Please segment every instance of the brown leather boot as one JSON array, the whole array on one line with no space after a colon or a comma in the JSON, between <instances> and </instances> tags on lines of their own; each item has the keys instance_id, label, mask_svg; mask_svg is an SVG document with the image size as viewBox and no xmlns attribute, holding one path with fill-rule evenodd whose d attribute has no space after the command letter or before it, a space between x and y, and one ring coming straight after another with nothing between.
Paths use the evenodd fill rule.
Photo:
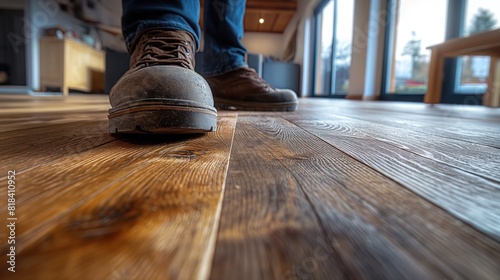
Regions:
<instances>
[{"instance_id":1,"label":"brown leather boot","mask_svg":"<svg viewBox=\"0 0 500 280\"><path fill-rule=\"evenodd\" d=\"M216 131L217 114L210 89L204 78L194 71L194 61L195 41L190 33L183 31L154 30L145 33L136 39L131 50L131 57L130 68L111 90L109 99L112 107L109 111L109 129L111 133L196 133Z\"/></svg>"},{"instance_id":2,"label":"brown leather boot","mask_svg":"<svg viewBox=\"0 0 500 280\"><path fill-rule=\"evenodd\" d=\"M296 94L292 90L284 89L274 89L252 69L247 67L242 67L218 76L205 77L210 86L214 97L215 104L217 108L260 111L292 111L296 110L298 106L298 102Z\"/></svg>"}]
</instances>

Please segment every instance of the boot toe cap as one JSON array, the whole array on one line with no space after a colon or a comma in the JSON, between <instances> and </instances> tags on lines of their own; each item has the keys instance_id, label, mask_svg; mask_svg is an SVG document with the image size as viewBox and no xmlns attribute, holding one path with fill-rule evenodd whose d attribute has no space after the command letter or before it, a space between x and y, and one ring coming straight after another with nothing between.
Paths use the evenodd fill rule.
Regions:
<instances>
[{"instance_id":1,"label":"boot toe cap","mask_svg":"<svg viewBox=\"0 0 500 280\"><path fill-rule=\"evenodd\" d=\"M150 66L127 73L115 84L110 93L110 102L113 107L119 106L131 102L157 100L183 102L197 104L204 106L213 106L213 98L210 88L204 78L192 70L174 66Z\"/></svg>"}]
</instances>

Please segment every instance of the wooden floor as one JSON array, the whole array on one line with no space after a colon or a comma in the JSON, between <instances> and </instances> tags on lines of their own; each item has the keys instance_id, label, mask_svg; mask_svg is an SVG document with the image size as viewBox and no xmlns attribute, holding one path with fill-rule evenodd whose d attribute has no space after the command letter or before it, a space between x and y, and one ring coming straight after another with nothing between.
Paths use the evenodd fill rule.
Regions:
<instances>
[{"instance_id":1,"label":"wooden floor","mask_svg":"<svg viewBox=\"0 0 500 280\"><path fill-rule=\"evenodd\" d=\"M302 99L297 113L275 113L219 111L218 131L202 136L180 136L116 138L107 133L107 112L109 105L106 96L82 95L63 97L4 96L0 96L0 204L1 262L0 279L215 279L500 279L500 110L477 107L314 99ZM9 271L8 255L11 250L7 237L15 233L15 274ZM8 184L15 185L15 212L8 212ZM8 181L9 171L16 171L14 180ZM5 226L15 221L14 232Z\"/></svg>"}]
</instances>

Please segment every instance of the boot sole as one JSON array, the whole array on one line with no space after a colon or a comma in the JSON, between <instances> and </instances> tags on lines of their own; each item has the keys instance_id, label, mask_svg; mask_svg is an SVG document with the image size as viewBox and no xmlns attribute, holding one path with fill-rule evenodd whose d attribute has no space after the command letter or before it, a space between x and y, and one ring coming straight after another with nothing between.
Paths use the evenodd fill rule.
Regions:
<instances>
[{"instance_id":1,"label":"boot sole","mask_svg":"<svg viewBox=\"0 0 500 280\"><path fill-rule=\"evenodd\" d=\"M298 101L289 102L271 103L264 103L252 102L238 101L227 99L214 97L215 106L220 109L231 110L256 111L295 111L298 107Z\"/></svg>"},{"instance_id":2,"label":"boot sole","mask_svg":"<svg viewBox=\"0 0 500 280\"><path fill-rule=\"evenodd\" d=\"M217 114L215 108L208 108L192 107L184 105L160 104L151 104L148 102L137 102L133 104L127 104L126 108L119 107L110 109L108 117L109 121L109 130L111 134L187 134L211 132L216 131L217 121Z\"/></svg>"}]
</instances>

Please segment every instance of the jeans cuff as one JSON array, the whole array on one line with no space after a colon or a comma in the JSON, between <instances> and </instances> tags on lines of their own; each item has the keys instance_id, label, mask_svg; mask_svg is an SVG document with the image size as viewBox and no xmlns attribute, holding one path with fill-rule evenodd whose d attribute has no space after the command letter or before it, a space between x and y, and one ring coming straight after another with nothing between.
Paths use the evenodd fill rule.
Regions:
<instances>
[{"instance_id":1,"label":"jeans cuff","mask_svg":"<svg viewBox=\"0 0 500 280\"><path fill-rule=\"evenodd\" d=\"M130 52L130 47L134 42L135 38L145 32L151 30L159 29L168 30L181 30L189 32L195 40L196 47L196 51L198 50L200 45L199 43L199 39L194 31L189 25L180 23L171 22L167 23L164 21L148 21L146 22L141 22L138 26L135 32L130 33L126 35L125 40L127 48Z\"/></svg>"}]
</instances>

